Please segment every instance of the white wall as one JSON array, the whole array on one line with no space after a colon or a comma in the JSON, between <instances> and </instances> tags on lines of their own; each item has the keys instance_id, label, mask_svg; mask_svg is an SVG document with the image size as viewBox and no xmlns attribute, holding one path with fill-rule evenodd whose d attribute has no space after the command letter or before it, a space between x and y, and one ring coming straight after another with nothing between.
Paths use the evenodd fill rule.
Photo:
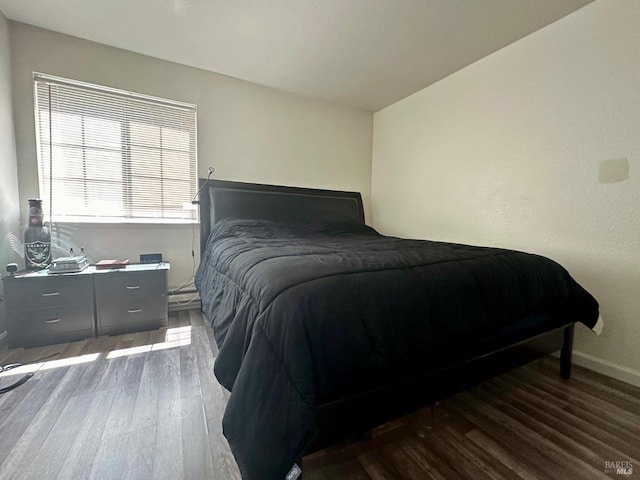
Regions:
<instances>
[{"instance_id":1,"label":"white wall","mask_svg":"<svg viewBox=\"0 0 640 480\"><path fill-rule=\"evenodd\" d=\"M375 114L372 176L373 224L387 234L514 248L544 254L560 262L599 300L606 323L604 333L599 338L582 327L577 337L578 361L636 383L640 383L640 113L640 4L638 0L599 0L544 29Z\"/></svg>"},{"instance_id":2,"label":"white wall","mask_svg":"<svg viewBox=\"0 0 640 480\"><path fill-rule=\"evenodd\" d=\"M11 39L13 90L21 204L24 219L26 199L38 195L31 74L35 71L197 104L198 108L198 155L200 176L205 176L209 165L216 167L215 178L230 180L361 191L367 208L369 204L372 136L372 114L364 111L306 99L225 76L152 58L11 21ZM174 287L191 276L191 227L66 225L61 227L77 246L82 246L94 258L123 258L137 259L140 252L162 252L171 263L170 282ZM198 233L196 229L196 251L198 247Z\"/></svg>"},{"instance_id":3,"label":"white wall","mask_svg":"<svg viewBox=\"0 0 640 480\"><path fill-rule=\"evenodd\" d=\"M19 261L19 257L12 247L16 243L11 241L12 236L20 237L17 171L11 89L11 74L10 63L9 22L0 11L0 269L0 275L4 274L5 264ZM6 330L4 307L2 300L3 295L3 285L0 281L0 335Z\"/></svg>"}]
</instances>

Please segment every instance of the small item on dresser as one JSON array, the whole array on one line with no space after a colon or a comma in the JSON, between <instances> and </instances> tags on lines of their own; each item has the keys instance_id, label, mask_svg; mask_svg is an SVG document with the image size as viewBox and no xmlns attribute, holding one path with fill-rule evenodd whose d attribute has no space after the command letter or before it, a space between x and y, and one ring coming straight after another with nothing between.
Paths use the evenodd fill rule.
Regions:
<instances>
[{"instance_id":1,"label":"small item on dresser","mask_svg":"<svg viewBox=\"0 0 640 480\"><path fill-rule=\"evenodd\" d=\"M76 273L82 271L89 265L85 256L70 256L68 257L61 257L54 260L48 269L49 273Z\"/></svg>"},{"instance_id":2,"label":"small item on dresser","mask_svg":"<svg viewBox=\"0 0 640 480\"><path fill-rule=\"evenodd\" d=\"M125 260L101 260L96 263L96 269L118 269L125 268L129 262L129 258Z\"/></svg>"},{"instance_id":3,"label":"small item on dresser","mask_svg":"<svg viewBox=\"0 0 640 480\"><path fill-rule=\"evenodd\" d=\"M152 263L162 263L162 254L160 253L142 253L144 254L140 254L140 262L141 264Z\"/></svg>"}]
</instances>

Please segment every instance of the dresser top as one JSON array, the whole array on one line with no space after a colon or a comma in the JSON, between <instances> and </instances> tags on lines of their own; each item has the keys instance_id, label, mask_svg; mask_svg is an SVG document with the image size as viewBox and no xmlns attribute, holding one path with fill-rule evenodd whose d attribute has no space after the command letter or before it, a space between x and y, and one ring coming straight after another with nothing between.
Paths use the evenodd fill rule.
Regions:
<instances>
[{"instance_id":1,"label":"dresser top","mask_svg":"<svg viewBox=\"0 0 640 480\"><path fill-rule=\"evenodd\" d=\"M170 262L160 262L162 263L129 264L125 267L121 268L96 269L95 265L90 265L80 272L62 273L51 273L46 269L35 271L28 271L24 270L17 272L12 276L7 275L2 279L13 278L17 279L26 278L34 278L55 277L77 275L100 274L114 272L134 272L158 270L170 270Z\"/></svg>"}]
</instances>

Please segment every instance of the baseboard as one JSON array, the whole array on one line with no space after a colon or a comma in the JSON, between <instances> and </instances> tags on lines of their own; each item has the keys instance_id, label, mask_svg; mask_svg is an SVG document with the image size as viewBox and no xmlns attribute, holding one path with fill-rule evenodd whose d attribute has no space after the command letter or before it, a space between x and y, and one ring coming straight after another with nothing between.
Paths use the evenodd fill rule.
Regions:
<instances>
[{"instance_id":1,"label":"baseboard","mask_svg":"<svg viewBox=\"0 0 640 480\"><path fill-rule=\"evenodd\" d=\"M586 368L635 386L640 387L640 371L639 371L605 360L574 350L573 353L573 363Z\"/></svg>"}]
</instances>

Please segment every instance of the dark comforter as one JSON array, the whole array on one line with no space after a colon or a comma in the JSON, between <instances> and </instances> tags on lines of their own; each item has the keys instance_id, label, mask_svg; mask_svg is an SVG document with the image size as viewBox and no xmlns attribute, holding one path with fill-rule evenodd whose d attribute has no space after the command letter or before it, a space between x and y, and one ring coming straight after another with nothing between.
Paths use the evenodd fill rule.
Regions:
<instances>
[{"instance_id":1,"label":"dark comforter","mask_svg":"<svg viewBox=\"0 0 640 480\"><path fill-rule=\"evenodd\" d=\"M244 479L282 479L315 436L314 406L377 385L415 376L429 365L438 353L496 334L528 316L546 312L558 312L567 320L576 320L593 328L598 318L598 304L560 265L544 257L509 250L385 237L363 225L348 224L296 225L253 220L224 220L215 224L195 278L205 313L210 320L219 349L214 372L221 383L232 392L224 415L223 428Z\"/></svg>"}]
</instances>

